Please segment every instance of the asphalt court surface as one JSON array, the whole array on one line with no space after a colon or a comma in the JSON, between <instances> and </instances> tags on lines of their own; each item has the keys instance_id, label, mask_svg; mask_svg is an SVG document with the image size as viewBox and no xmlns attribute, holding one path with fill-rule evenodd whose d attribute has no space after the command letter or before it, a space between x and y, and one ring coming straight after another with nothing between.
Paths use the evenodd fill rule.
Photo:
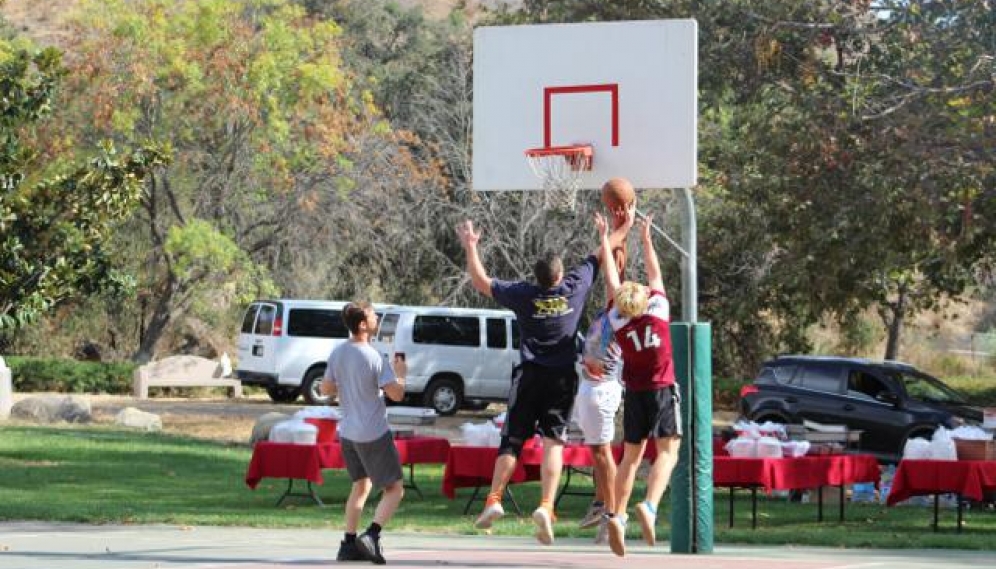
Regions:
<instances>
[{"instance_id":1,"label":"asphalt court surface","mask_svg":"<svg viewBox=\"0 0 996 569\"><path fill-rule=\"evenodd\" d=\"M7 569L269 569L273 568L306 569L335 566L362 567L373 565L365 562L337 563L335 557L341 533L332 530L186 526L94 526L90 525L0 522L0 568ZM719 545L712 554L672 554L667 543L651 548L631 539L625 559L616 557L606 548L581 539L561 539L551 546L540 546L533 539L490 536L463 536L424 534L398 534L387 531L384 538L385 556L390 567L413 568L442 567L449 569L477 568L492 569L538 568L601 569L606 567L688 569L870 569L877 568L917 569L996 568L996 551L834 549L778 546L774 547Z\"/></svg>"}]
</instances>

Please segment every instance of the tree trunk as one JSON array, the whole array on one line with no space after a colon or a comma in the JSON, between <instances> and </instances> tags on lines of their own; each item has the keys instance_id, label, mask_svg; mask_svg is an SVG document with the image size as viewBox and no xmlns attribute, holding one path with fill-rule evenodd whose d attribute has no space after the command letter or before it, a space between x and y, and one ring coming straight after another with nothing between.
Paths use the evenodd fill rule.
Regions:
<instances>
[{"instance_id":1,"label":"tree trunk","mask_svg":"<svg viewBox=\"0 0 996 569\"><path fill-rule=\"evenodd\" d=\"M163 287L162 295L156 299L155 308L141 335L141 341L138 349L132 357L133 362L142 364L150 362L154 355L156 346L170 324L172 317L172 302L174 291L172 286Z\"/></svg>"},{"instance_id":2,"label":"tree trunk","mask_svg":"<svg viewBox=\"0 0 996 569\"><path fill-rule=\"evenodd\" d=\"M907 300L907 296L905 287L900 287L896 302L888 304L888 309L890 313L887 318L888 335L886 349L884 358L888 360L894 360L898 359L900 342L902 329L905 317L905 308Z\"/></svg>"}]
</instances>

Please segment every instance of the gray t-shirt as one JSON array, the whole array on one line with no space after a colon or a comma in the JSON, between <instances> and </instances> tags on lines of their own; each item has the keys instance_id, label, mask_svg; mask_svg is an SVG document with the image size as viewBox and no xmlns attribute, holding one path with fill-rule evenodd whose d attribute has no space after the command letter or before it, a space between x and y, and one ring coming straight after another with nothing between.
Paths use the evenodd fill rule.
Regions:
<instances>
[{"instance_id":1,"label":"gray t-shirt","mask_svg":"<svg viewBox=\"0 0 996 569\"><path fill-rule=\"evenodd\" d=\"M348 341L333 349L328 359L325 377L334 382L337 388L341 418L338 427L339 436L354 442L368 442L378 439L390 430L385 403L381 391L382 387L396 381L393 367L368 343L358 343Z\"/></svg>"}]
</instances>

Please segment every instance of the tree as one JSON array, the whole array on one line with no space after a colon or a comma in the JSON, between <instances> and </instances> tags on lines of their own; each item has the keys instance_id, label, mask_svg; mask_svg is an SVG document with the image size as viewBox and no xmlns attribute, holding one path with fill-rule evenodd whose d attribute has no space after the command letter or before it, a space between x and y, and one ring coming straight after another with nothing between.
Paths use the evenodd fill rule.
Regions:
<instances>
[{"instance_id":1,"label":"tree","mask_svg":"<svg viewBox=\"0 0 996 569\"><path fill-rule=\"evenodd\" d=\"M64 301L100 290L127 287L131 282L130 276L120 270L106 251L105 246L117 225L138 205L143 189L142 183L154 168L166 164L167 153L151 144L121 156L110 143L102 144L96 157L65 164L50 164L31 142L32 130L52 112L55 92L65 72L59 51L53 47L32 53L0 39L0 332L5 333L34 321Z\"/></svg>"},{"instance_id":2,"label":"tree","mask_svg":"<svg viewBox=\"0 0 996 569\"><path fill-rule=\"evenodd\" d=\"M376 280L394 285L394 279L378 278L367 271L388 271L410 256L407 251L373 247L386 231L409 240L419 233L411 224L410 197L424 194L437 169L431 161L417 157L412 136L393 129L381 114L371 93L356 83L340 57L341 28L333 22L313 18L288 0L192 1L143 0L139 2L85 2L70 42L71 90L66 99L74 115L64 122L61 136L110 137L124 141L156 136L171 141L178 157L170 168L156 175L140 211L120 233L118 244L140 276L137 315L141 328L133 357L139 361L153 356L161 339L191 317L217 319L212 313L229 311L236 297L211 301L221 287L262 296L278 289L288 296L351 297L378 291ZM222 251L229 241L245 252L237 271L213 270L178 274L181 251L168 247L168 236L176 230L189 231L218 242L207 250ZM199 220L214 230L186 228ZM371 224L371 212L383 213Z\"/></svg>"},{"instance_id":3,"label":"tree","mask_svg":"<svg viewBox=\"0 0 996 569\"><path fill-rule=\"evenodd\" d=\"M886 356L895 357L903 317L934 306L942 296L960 294L971 282L974 267L992 260L993 220L993 13L988 2L766 2L653 2L634 0L606 3L578 0L527 1L511 18L545 21L578 21L678 17L696 17L700 30L700 186L698 191L702 312L715 321L720 350L718 370L753 367L768 352L809 349L806 328L829 314L844 323L867 306L882 306L891 338Z\"/></svg>"}]
</instances>

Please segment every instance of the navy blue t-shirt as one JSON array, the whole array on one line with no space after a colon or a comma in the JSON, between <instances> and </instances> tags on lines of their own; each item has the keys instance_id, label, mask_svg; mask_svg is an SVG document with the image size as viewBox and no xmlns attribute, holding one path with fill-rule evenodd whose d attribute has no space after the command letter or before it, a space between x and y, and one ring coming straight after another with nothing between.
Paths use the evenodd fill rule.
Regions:
<instances>
[{"instance_id":1,"label":"navy blue t-shirt","mask_svg":"<svg viewBox=\"0 0 996 569\"><path fill-rule=\"evenodd\" d=\"M492 295L496 301L516 314L521 336L520 354L523 362L531 362L548 367L568 367L573 365L578 357L576 336L585 301L599 269L597 258L593 254L565 275L560 284L545 290L532 283L521 281L514 282L492 279Z\"/></svg>"}]
</instances>

